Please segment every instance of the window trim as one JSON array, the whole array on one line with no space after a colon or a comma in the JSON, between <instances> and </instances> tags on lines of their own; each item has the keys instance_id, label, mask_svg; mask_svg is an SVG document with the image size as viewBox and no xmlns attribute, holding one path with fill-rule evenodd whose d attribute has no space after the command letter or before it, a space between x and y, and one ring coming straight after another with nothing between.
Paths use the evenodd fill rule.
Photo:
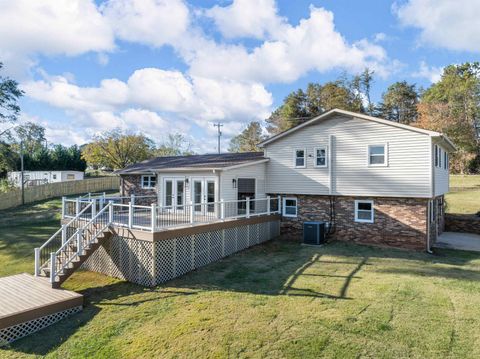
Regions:
<instances>
[{"instance_id":1,"label":"window trim","mask_svg":"<svg viewBox=\"0 0 480 359\"><path fill-rule=\"evenodd\" d=\"M298 199L295 197L283 197L282 200L282 216L285 217L294 218L298 217ZM295 215L290 214L286 214L285 209L287 207L286 205L286 201L288 200L294 200L295 202ZM287 206L290 207L294 207L292 206Z\"/></svg>"},{"instance_id":2,"label":"window trim","mask_svg":"<svg viewBox=\"0 0 480 359\"><path fill-rule=\"evenodd\" d=\"M370 167L388 167L389 165L389 155L388 157L389 148L388 143L378 143L376 144L368 144L367 147L367 166ZM381 147L379 146L383 146L384 150L384 163L380 164L371 164L370 161L370 156L371 158L370 152L370 148L375 147Z\"/></svg>"},{"instance_id":3,"label":"window trim","mask_svg":"<svg viewBox=\"0 0 480 359\"><path fill-rule=\"evenodd\" d=\"M296 148L295 147L293 156L294 166L296 168L306 168L307 156L306 148ZM297 151L303 151L304 155L303 158L304 162L303 166L297 166ZM298 158L300 158L299 156Z\"/></svg>"},{"instance_id":4,"label":"window trim","mask_svg":"<svg viewBox=\"0 0 480 359\"><path fill-rule=\"evenodd\" d=\"M355 222L362 223L374 223L375 216L374 201L372 200L355 200L354 209L354 218ZM358 204L361 203L367 203L371 204L371 220L362 219L358 218Z\"/></svg>"},{"instance_id":5,"label":"window trim","mask_svg":"<svg viewBox=\"0 0 480 359\"><path fill-rule=\"evenodd\" d=\"M144 189L155 189L157 185L157 180L158 180L156 175L142 175L141 178L141 188ZM148 186L145 186L144 183L144 178L147 177L148 177ZM151 179L153 176L155 179L155 184L153 187L151 184Z\"/></svg>"},{"instance_id":6,"label":"window trim","mask_svg":"<svg viewBox=\"0 0 480 359\"><path fill-rule=\"evenodd\" d=\"M328 159L329 153L327 144L322 146L319 146L314 148L314 167L317 168L327 168L328 166ZM323 165L318 165L317 162L318 155L317 151L319 150L321 149L325 150L325 164Z\"/></svg>"}]
</instances>

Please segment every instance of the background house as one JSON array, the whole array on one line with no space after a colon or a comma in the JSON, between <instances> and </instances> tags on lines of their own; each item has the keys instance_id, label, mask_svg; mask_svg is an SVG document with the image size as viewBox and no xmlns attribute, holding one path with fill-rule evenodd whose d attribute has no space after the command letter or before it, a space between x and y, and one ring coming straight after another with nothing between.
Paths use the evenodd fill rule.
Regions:
<instances>
[{"instance_id":1,"label":"background house","mask_svg":"<svg viewBox=\"0 0 480 359\"><path fill-rule=\"evenodd\" d=\"M32 186L50 183L80 180L84 180L84 172L78 171L73 171L65 170L63 171L24 171L24 176L25 186ZM12 183L17 187L21 187L21 171L12 171L7 174L8 181Z\"/></svg>"}]
</instances>

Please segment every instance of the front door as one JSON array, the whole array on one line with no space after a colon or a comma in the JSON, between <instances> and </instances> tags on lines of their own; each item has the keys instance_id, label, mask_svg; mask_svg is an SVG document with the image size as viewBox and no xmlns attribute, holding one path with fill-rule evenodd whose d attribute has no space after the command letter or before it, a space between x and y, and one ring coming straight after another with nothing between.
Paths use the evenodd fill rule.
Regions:
<instances>
[{"instance_id":1,"label":"front door","mask_svg":"<svg viewBox=\"0 0 480 359\"><path fill-rule=\"evenodd\" d=\"M164 206L168 209L184 210L185 200L185 182L183 178L164 178Z\"/></svg>"},{"instance_id":2,"label":"front door","mask_svg":"<svg viewBox=\"0 0 480 359\"><path fill-rule=\"evenodd\" d=\"M212 213L215 212L215 195L216 187L214 178L192 178L192 199L194 206L194 211L203 213L208 212Z\"/></svg>"}]
</instances>

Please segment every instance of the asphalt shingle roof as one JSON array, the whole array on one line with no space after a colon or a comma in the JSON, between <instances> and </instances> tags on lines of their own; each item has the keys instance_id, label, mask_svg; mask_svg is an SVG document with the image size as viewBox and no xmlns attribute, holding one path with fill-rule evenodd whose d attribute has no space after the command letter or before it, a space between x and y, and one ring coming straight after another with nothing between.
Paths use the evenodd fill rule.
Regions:
<instances>
[{"instance_id":1,"label":"asphalt shingle roof","mask_svg":"<svg viewBox=\"0 0 480 359\"><path fill-rule=\"evenodd\" d=\"M124 174L150 172L155 172L160 170L173 169L200 169L223 168L259 160L265 159L263 152L247 152L245 153L234 153L212 154L199 155L181 156L159 157L147 160L128 166L121 170L115 172L119 174Z\"/></svg>"}]
</instances>

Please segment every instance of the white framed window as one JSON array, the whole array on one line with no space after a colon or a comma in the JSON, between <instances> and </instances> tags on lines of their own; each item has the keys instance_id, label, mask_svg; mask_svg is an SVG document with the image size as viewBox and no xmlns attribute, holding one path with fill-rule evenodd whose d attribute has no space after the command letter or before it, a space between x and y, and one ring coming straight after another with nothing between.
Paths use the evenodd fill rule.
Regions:
<instances>
[{"instance_id":1,"label":"white framed window","mask_svg":"<svg viewBox=\"0 0 480 359\"><path fill-rule=\"evenodd\" d=\"M435 161L435 167L438 167L438 146L436 145L434 145L434 149Z\"/></svg>"},{"instance_id":2,"label":"white framed window","mask_svg":"<svg viewBox=\"0 0 480 359\"><path fill-rule=\"evenodd\" d=\"M304 149L295 149L294 154L294 162L295 168L305 168L306 166L306 150Z\"/></svg>"},{"instance_id":3,"label":"white framed window","mask_svg":"<svg viewBox=\"0 0 480 359\"><path fill-rule=\"evenodd\" d=\"M388 145L386 144L380 144L376 145L368 145L368 165L371 166L387 166L388 164Z\"/></svg>"},{"instance_id":4,"label":"white framed window","mask_svg":"<svg viewBox=\"0 0 480 359\"><path fill-rule=\"evenodd\" d=\"M327 146L321 146L323 147L319 147L315 148L315 167L327 167L328 155L328 153Z\"/></svg>"},{"instance_id":5,"label":"white framed window","mask_svg":"<svg viewBox=\"0 0 480 359\"><path fill-rule=\"evenodd\" d=\"M284 217L297 217L298 209L297 203L297 198L289 197L284 197L283 200L283 206L282 213Z\"/></svg>"},{"instance_id":6,"label":"white framed window","mask_svg":"<svg viewBox=\"0 0 480 359\"><path fill-rule=\"evenodd\" d=\"M355 222L368 223L374 223L374 204L373 200L355 200Z\"/></svg>"},{"instance_id":7,"label":"white framed window","mask_svg":"<svg viewBox=\"0 0 480 359\"><path fill-rule=\"evenodd\" d=\"M154 175L142 175L141 182L143 190L144 189L151 189L155 188L157 180L156 176Z\"/></svg>"},{"instance_id":8,"label":"white framed window","mask_svg":"<svg viewBox=\"0 0 480 359\"><path fill-rule=\"evenodd\" d=\"M443 151L441 147L439 147L439 168L442 168L442 161Z\"/></svg>"},{"instance_id":9,"label":"white framed window","mask_svg":"<svg viewBox=\"0 0 480 359\"><path fill-rule=\"evenodd\" d=\"M444 168L447 169L449 168L449 156L447 152L445 152L445 155Z\"/></svg>"}]
</instances>

